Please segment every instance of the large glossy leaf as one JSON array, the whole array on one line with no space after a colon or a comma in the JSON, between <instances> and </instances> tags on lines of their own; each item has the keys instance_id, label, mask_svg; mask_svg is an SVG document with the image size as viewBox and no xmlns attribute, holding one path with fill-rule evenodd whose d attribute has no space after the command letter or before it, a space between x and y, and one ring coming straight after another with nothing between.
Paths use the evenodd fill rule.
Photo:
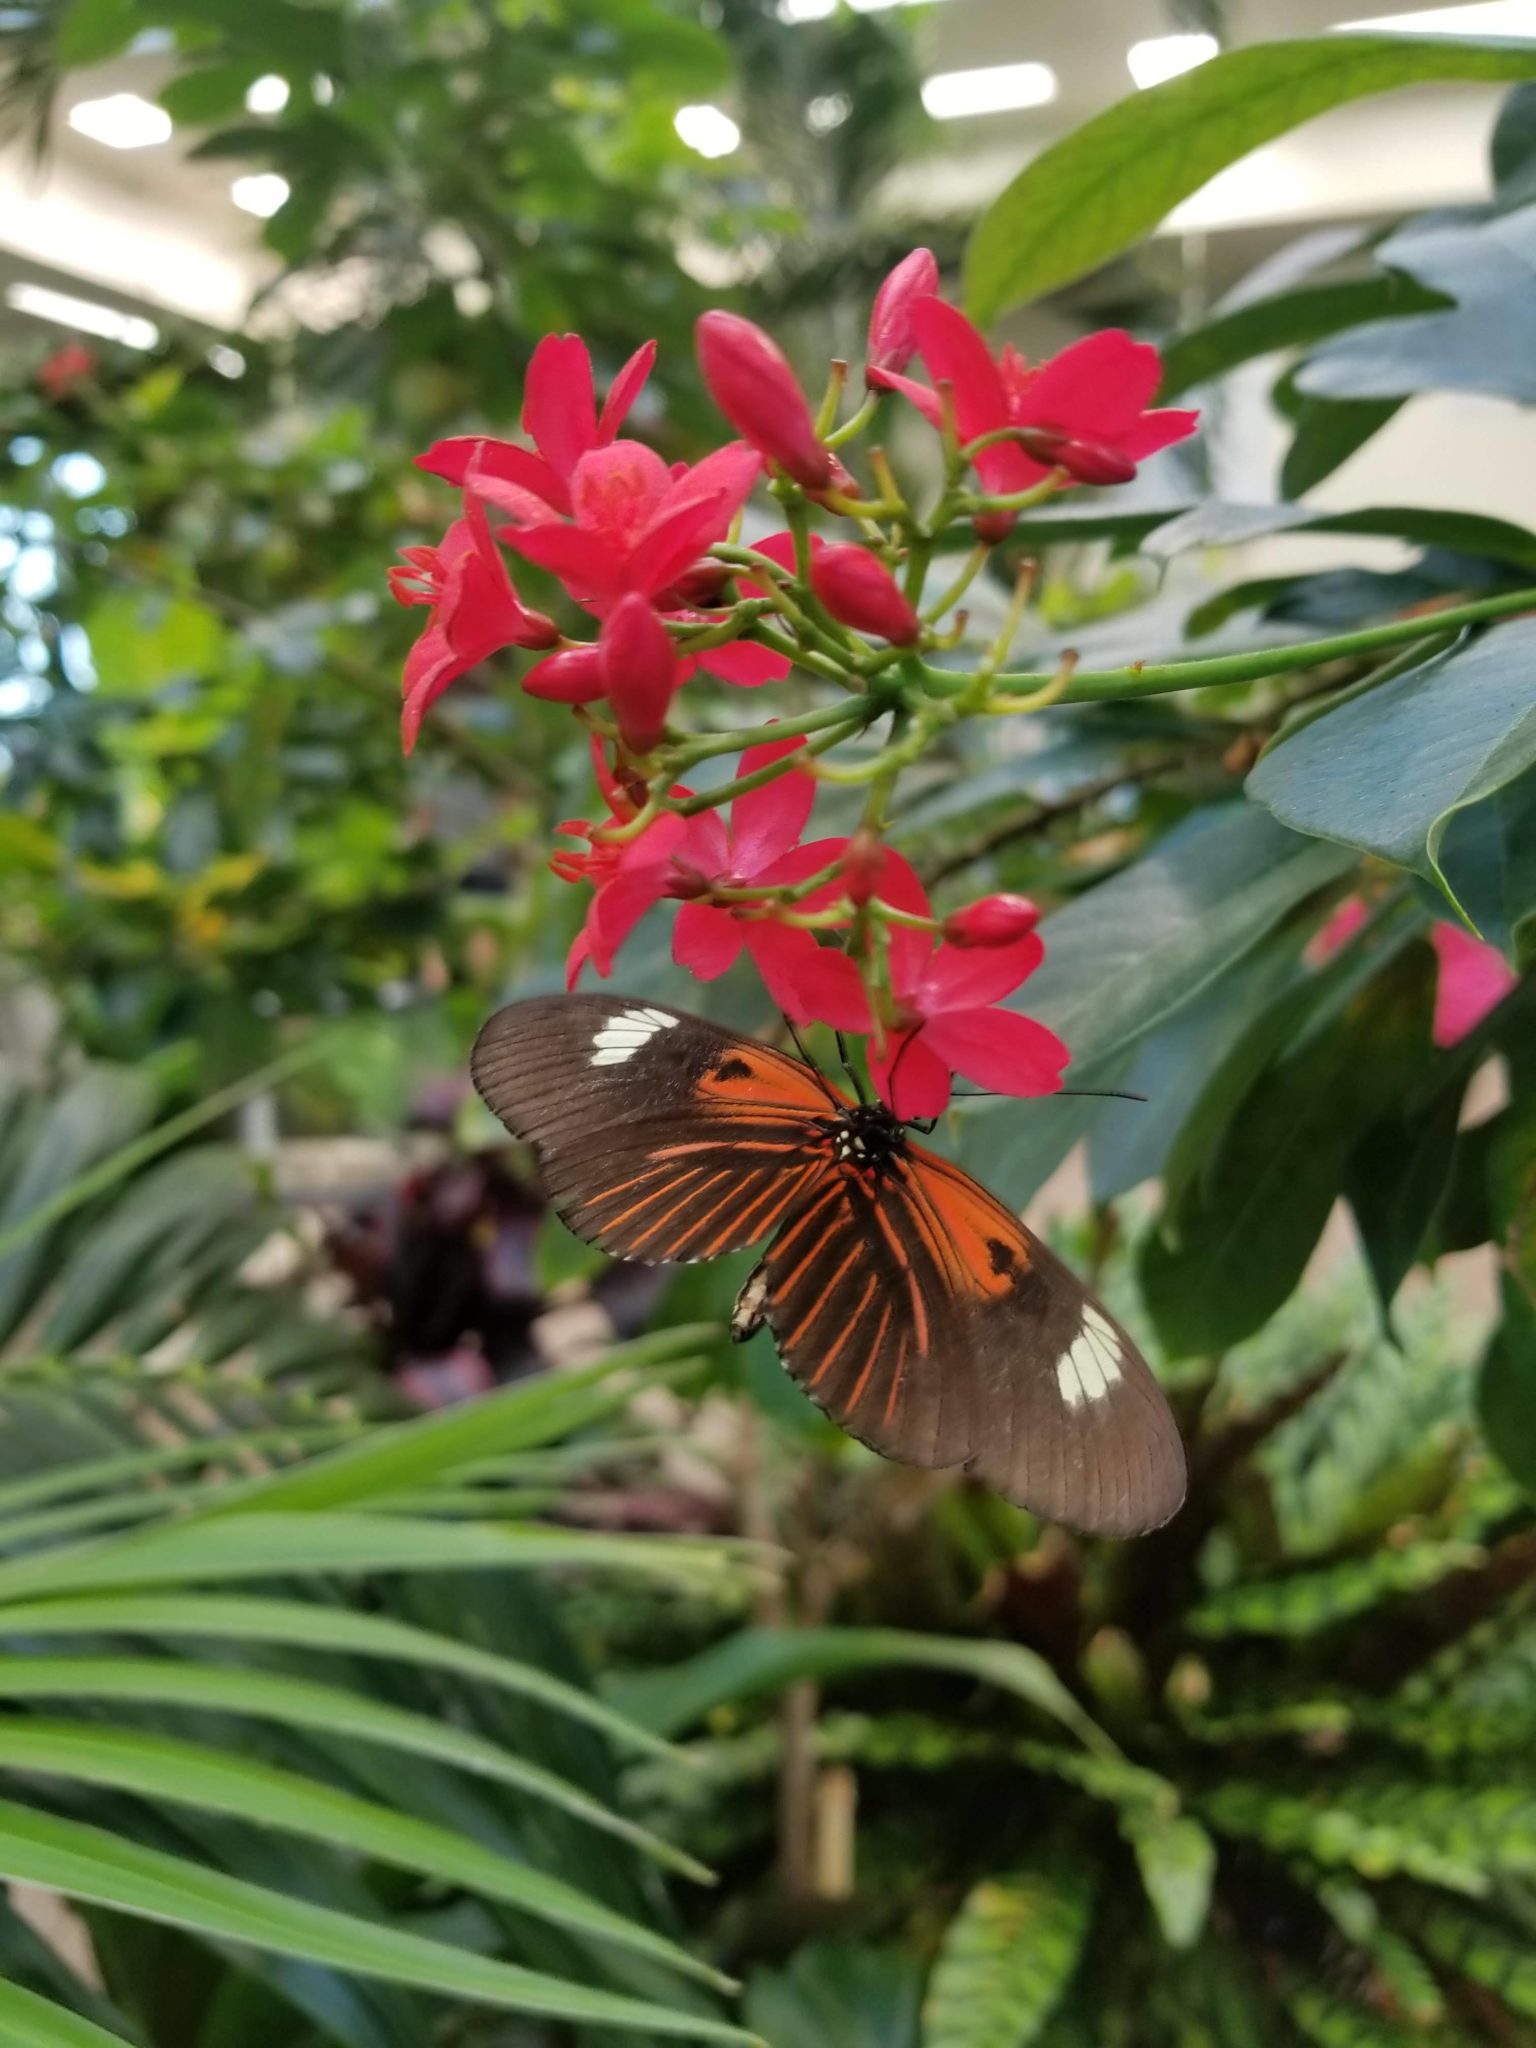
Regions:
<instances>
[{"instance_id":1,"label":"large glossy leaf","mask_svg":"<svg viewBox=\"0 0 1536 2048\"><path fill-rule=\"evenodd\" d=\"M771 2048L805 2048L809 2042L837 2043L839 2048L918 2048L918 2018L922 1979L915 1957L901 1949L830 1940L802 1944L783 1968L762 1968L752 1973L744 2003L744 2018Z\"/></svg>"},{"instance_id":2,"label":"large glossy leaf","mask_svg":"<svg viewBox=\"0 0 1536 2048\"><path fill-rule=\"evenodd\" d=\"M722 2023L573 1984L380 1923L372 1923L250 1884L80 1823L0 1802L0 1873L13 1880L43 1885L69 1896L196 1932L499 2008L669 2036L749 2044L753 2037Z\"/></svg>"},{"instance_id":3,"label":"large glossy leaf","mask_svg":"<svg viewBox=\"0 0 1536 2048\"><path fill-rule=\"evenodd\" d=\"M1020 992L1019 1005L1048 1024L1070 1046L1076 1071L1103 1068L1192 1002L1251 952L1287 913L1351 864L1336 848L1320 861L1302 839L1278 830L1253 807L1234 804L1210 808L1169 835L1141 860L1045 921L1046 961ZM1018 1104L969 1111L961 1120L962 1152L974 1171L1008 1185L1014 1148L1022 1142ZM1037 1120L1053 1111L1039 1104L1026 1113Z\"/></svg>"},{"instance_id":4,"label":"large glossy leaf","mask_svg":"<svg viewBox=\"0 0 1536 2048\"><path fill-rule=\"evenodd\" d=\"M1090 1925L1094 1891L1093 1869L1069 1853L1044 1850L982 1881L971 1890L945 1932L930 1979L924 2010L923 2048L1030 2048L1077 1968Z\"/></svg>"},{"instance_id":5,"label":"large glossy leaf","mask_svg":"<svg viewBox=\"0 0 1536 2048\"><path fill-rule=\"evenodd\" d=\"M1536 75L1536 50L1527 45L1421 38L1334 35L1230 50L1191 72L1118 103L1040 153L981 217L966 252L965 287L969 311L981 323L1090 271L1150 232L1170 210L1224 168L1273 138L1330 109L1381 91L1443 79L1518 80Z\"/></svg>"},{"instance_id":6,"label":"large glossy leaf","mask_svg":"<svg viewBox=\"0 0 1536 2048\"><path fill-rule=\"evenodd\" d=\"M1530 686L1536 654L1536 622L1516 620L1443 660L1431 661L1351 700L1269 751L1249 777L1248 792L1290 827L1379 856L1439 884L1452 896L1439 859L1442 837L1455 814L1491 796L1536 764L1536 706Z\"/></svg>"},{"instance_id":7,"label":"large glossy leaf","mask_svg":"<svg viewBox=\"0 0 1536 2048\"><path fill-rule=\"evenodd\" d=\"M1307 287L1250 302L1218 314L1201 326L1174 336L1163 350L1164 377L1159 396L1164 403L1191 386L1207 382L1258 356L1311 343L1367 320L1441 307L1450 302L1397 272Z\"/></svg>"},{"instance_id":8,"label":"large glossy leaf","mask_svg":"<svg viewBox=\"0 0 1536 2048\"><path fill-rule=\"evenodd\" d=\"M588 1897L572 1886L480 1845L466 1836L250 1757L228 1755L200 1744L124 1729L25 1717L10 1717L0 1728L0 1770L37 1774L136 1794L157 1805L182 1803L296 1834L345 1851L411 1869L621 1947L628 1947L720 1986L726 1981L683 1949Z\"/></svg>"},{"instance_id":9,"label":"large glossy leaf","mask_svg":"<svg viewBox=\"0 0 1536 2048\"><path fill-rule=\"evenodd\" d=\"M1299 504L1244 505L1213 499L1155 529L1147 538L1145 551L1166 558L1196 546L1235 546L1277 533L1358 534L1392 538L1507 562L1526 571L1536 571L1536 534L1509 521L1487 515L1431 507L1401 506L1372 507L1346 513L1320 512Z\"/></svg>"},{"instance_id":10,"label":"large glossy leaf","mask_svg":"<svg viewBox=\"0 0 1536 2048\"><path fill-rule=\"evenodd\" d=\"M240 1668L131 1657L0 1656L0 1697L126 1701L170 1709L197 1709L270 1720L345 1741L376 1743L406 1755L433 1759L548 1802L579 1819L695 1876L702 1874L693 1861L555 1773L479 1735L353 1691L307 1678Z\"/></svg>"},{"instance_id":11,"label":"large glossy leaf","mask_svg":"<svg viewBox=\"0 0 1536 2048\"><path fill-rule=\"evenodd\" d=\"M1529 402L1536 397L1536 206L1473 223L1430 223L1408 227L1381 245L1380 262L1410 274L1420 285L1455 303L1451 309L1367 323L1316 348L1295 374L1298 389L1323 398L1401 399L1426 389L1456 390Z\"/></svg>"},{"instance_id":12,"label":"large glossy leaf","mask_svg":"<svg viewBox=\"0 0 1536 2048\"><path fill-rule=\"evenodd\" d=\"M892 1628L748 1629L674 1668L642 1674L616 1685L612 1694L623 1710L662 1733L680 1733L721 1703L779 1689L801 1678L832 1680L881 1669L911 1667L948 1671L1007 1691L1066 1726L1088 1747L1113 1758L1119 1755L1114 1744L1080 1707L1041 1656L1023 1646L996 1641L942 1637Z\"/></svg>"},{"instance_id":13,"label":"large glossy leaf","mask_svg":"<svg viewBox=\"0 0 1536 2048\"><path fill-rule=\"evenodd\" d=\"M1536 952L1536 796L1536 771L1531 769L1484 800L1454 814L1440 841L1440 866L1454 896L1483 937L1519 962Z\"/></svg>"}]
</instances>

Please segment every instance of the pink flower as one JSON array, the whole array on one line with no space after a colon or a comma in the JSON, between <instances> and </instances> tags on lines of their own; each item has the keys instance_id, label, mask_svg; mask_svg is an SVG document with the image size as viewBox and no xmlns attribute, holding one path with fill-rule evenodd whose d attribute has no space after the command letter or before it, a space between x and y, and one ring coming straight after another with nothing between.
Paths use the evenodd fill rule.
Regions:
<instances>
[{"instance_id":1,"label":"pink flower","mask_svg":"<svg viewBox=\"0 0 1536 2048\"><path fill-rule=\"evenodd\" d=\"M942 1114L950 1097L952 1074L959 1073L986 1090L1025 1097L1056 1092L1071 1055L1055 1034L1034 1019L995 1006L1022 983L1040 963L1045 949L1037 932L997 945L965 949L933 941L932 933L898 927L891 929L889 965L895 1012L883 1056L871 1049L870 1072L877 1088L896 1114L906 1119ZM880 896L894 908L923 916L932 915L920 881L904 859L888 849Z\"/></svg>"},{"instance_id":2,"label":"pink flower","mask_svg":"<svg viewBox=\"0 0 1536 2048\"><path fill-rule=\"evenodd\" d=\"M880 637L895 645L911 645L921 637L924 624L885 565L865 548L853 544L816 546L813 541L810 578L815 593L834 618L860 632Z\"/></svg>"},{"instance_id":3,"label":"pink flower","mask_svg":"<svg viewBox=\"0 0 1536 2048\"><path fill-rule=\"evenodd\" d=\"M652 599L669 590L712 543L723 538L761 471L759 456L742 442L728 444L692 467L673 472L655 452L638 442L620 440L582 455L573 466L570 491L572 519L543 519L505 529L501 536L512 549L556 575L576 601L602 614L630 592ZM494 478L480 478L472 485L495 505L515 510Z\"/></svg>"},{"instance_id":4,"label":"pink flower","mask_svg":"<svg viewBox=\"0 0 1536 2048\"><path fill-rule=\"evenodd\" d=\"M556 828L564 834L588 840L587 852L561 851L550 860L551 869L564 880L590 882L594 889L582 926L567 955L566 986L573 990L588 960L604 978L612 971L613 957L645 913L667 894L672 855L685 836L685 819L665 812L633 839L616 844L604 841L597 835L627 821L616 811L598 825L575 819Z\"/></svg>"},{"instance_id":5,"label":"pink flower","mask_svg":"<svg viewBox=\"0 0 1536 2048\"><path fill-rule=\"evenodd\" d=\"M646 600L634 592L620 598L604 621L599 641L608 700L626 745L635 753L646 754L661 741L671 700L682 674L671 637Z\"/></svg>"},{"instance_id":6,"label":"pink flower","mask_svg":"<svg viewBox=\"0 0 1536 2048\"><path fill-rule=\"evenodd\" d=\"M404 605L431 605L428 623L407 657L403 677L402 744L407 755L412 751L426 710L457 678L489 656L509 646L540 648L553 646L560 636L551 619L521 604L482 509L469 498L463 517L452 523L440 544L404 549L404 562L387 572L392 594Z\"/></svg>"},{"instance_id":7,"label":"pink flower","mask_svg":"<svg viewBox=\"0 0 1536 2048\"><path fill-rule=\"evenodd\" d=\"M1020 895L1004 893L985 897L948 916L942 926L943 937L954 945L962 947L989 947L1008 944L1028 936L1039 923L1040 911L1031 900Z\"/></svg>"},{"instance_id":8,"label":"pink flower","mask_svg":"<svg viewBox=\"0 0 1536 2048\"><path fill-rule=\"evenodd\" d=\"M920 299L937 295L939 287L938 263L929 249L919 247L894 267L882 283L874 301L869 328L866 362L866 383L873 389L889 389L888 373L904 371L918 345L912 322L912 307Z\"/></svg>"},{"instance_id":9,"label":"pink flower","mask_svg":"<svg viewBox=\"0 0 1536 2048\"><path fill-rule=\"evenodd\" d=\"M951 386L958 432L963 443L1006 427L1025 430L1024 441L1009 438L990 445L974 459L978 476L986 491L1003 496L1030 488L1059 466L1091 482L1127 481L1141 459L1193 433L1199 416L1192 410L1146 410L1162 374L1158 350L1115 328L1084 337L1034 369L1008 344L995 359L982 336L960 312L935 296L914 303L910 317L929 376ZM905 394L934 426L941 423L942 411L937 391L889 371L880 382Z\"/></svg>"},{"instance_id":10,"label":"pink flower","mask_svg":"<svg viewBox=\"0 0 1536 2048\"><path fill-rule=\"evenodd\" d=\"M808 490L825 490L834 480L834 460L817 435L809 408L787 359L764 331L739 315L716 309L701 315L696 325L696 349L703 378L721 412L755 449Z\"/></svg>"},{"instance_id":11,"label":"pink flower","mask_svg":"<svg viewBox=\"0 0 1536 2048\"><path fill-rule=\"evenodd\" d=\"M1443 1049L1453 1046L1472 1032L1515 986L1518 977L1497 949L1454 924L1443 921L1435 925L1429 936L1438 958L1439 970L1432 1028L1433 1044Z\"/></svg>"},{"instance_id":12,"label":"pink flower","mask_svg":"<svg viewBox=\"0 0 1536 2048\"><path fill-rule=\"evenodd\" d=\"M57 403L70 396L80 384L96 374L97 360L95 353L81 342L68 342L45 359L36 372L36 383L50 403Z\"/></svg>"},{"instance_id":13,"label":"pink flower","mask_svg":"<svg viewBox=\"0 0 1536 2048\"><path fill-rule=\"evenodd\" d=\"M768 888L803 881L840 861L848 842L838 838L798 844L814 805L815 782L798 768L734 798L728 828L716 811L690 818L687 841L673 856L682 883L672 893L686 896L678 913L673 942L673 959L703 980L717 979L747 950L776 1005L797 1022L817 1020L855 1031L868 1028L868 1006L856 966L845 954L819 945L811 932L707 900L711 888ZM768 741L741 754L737 777L747 776L805 747L802 737Z\"/></svg>"},{"instance_id":14,"label":"pink flower","mask_svg":"<svg viewBox=\"0 0 1536 2048\"><path fill-rule=\"evenodd\" d=\"M534 665L520 680L525 693L543 700L575 704L599 701L608 694L609 678L601 647L596 643L578 643L559 649Z\"/></svg>"},{"instance_id":15,"label":"pink flower","mask_svg":"<svg viewBox=\"0 0 1536 2048\"><path fill-rule=\"evenodd\" d=\"M571 511L570 484L576 464L591 449L611 445L644 384L656 357L656 342L647 342L627 361L615 379L600 413L597 409L591 360L585 343L576 335L545 335L532 354L525 384L522 424L538 450L537 455L507 440L469 436L441 439L416 461L420 468L462 486L477 459L480 473L507 488L498 502L509 511L521 505L520 517L541 518L547 508L566 514Z\"/></svg>"}]
</instances>

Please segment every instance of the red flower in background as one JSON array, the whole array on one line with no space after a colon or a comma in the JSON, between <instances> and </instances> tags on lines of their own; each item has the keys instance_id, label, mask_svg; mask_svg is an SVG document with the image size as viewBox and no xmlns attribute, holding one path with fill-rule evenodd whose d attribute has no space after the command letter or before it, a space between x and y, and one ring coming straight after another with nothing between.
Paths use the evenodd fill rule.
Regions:
<instances>
[{"instance_id":1,"label":"red flower in background","mask_svg":"<svg viewBox=\"0 0 1536 2048\"><path fill-rule=\"evenodd\" d=\"M470 497L463 517L452 523L440 544L405 549L403 562L387 572L392 593L401 604L432 606L427 624L407 658L403 676L402 742L406 755L412 751L426 710L457 678L489 656L508 647L547 648L560 638L552 620L521 604L482 509Z\"/></svg>"},{"instance_id":2,"label":"red flower in background","mask_svg":"<svg viewBox=\"0 0 1536 2048\"><path fill-rule=\"evenodd\" d=\"M568 514L571 509L570 484L577 461L592 449L612 444L654 365L657 344L650 340L632 355L615 378L601 411L597 410L591 358L585 343L576 335L546 335L535 349L525 381L522 427L535 443L537 454L503 439L463 436L439 440L417 460L417 466L456 485L465 485L473 465L504 488L497 502L517 517L537 520L549 509Z\"/></svg>"},{"instance_id":3,"label":"red flower in background","mask_svg":"<svg viewBox=\"0 0 1536 2048\"><path fill-rule=\"evenodd\" d=\"M1158 350L1115 328L1089 335L1033 369L1010 344L995 358L981 334L959 311L934 296L914 303L909 317L930 377L951 386L959 436L965 442L1006 427L1027 430L1027 441L1001 440L979 453L974 465L985 490L1003 495L1028 489L1060 465L1086 483L1128 481L1139 461L1195 431L1196 411L1147 410L1162 373ZM876 381L907 396L934 426L942 423L942 409L937 391L888 370Z\"/></svg>"},{"instance_id":4,"label":"red flower in background","mask_svg":"<svg viewBox=\"0 0 1536 2048\"><path fill-rule=\"evenodd\" d=\"M50 403L57 403L71 394L78 385L95 374L97 367L97 357L91 349L79 342L69 342L47 357L36 371L36 383Z\"/></svg>"},{"instance_id":5,"label":"red flower in background","mask_svg":"<svg viewBox=\"0 0 1536 2048\"><path fill-rule=\"evenodd\" d=\"M897 265L881 284L873 304L869 326L866 361L866 382L873 389L889 389L888 374L904 370L918 346L911 311L918 300L937 295L940 286L937 262L930 250L919 247Z\"/></svg>"},{"instance_id":6,"label":"red flower in background","mask_svg":"<svg viewBox=\"0 0 1536 2048\"><path fill-rule=\"evenodd\" d=\"M1430 935L1439 965L1432 1029L1433 1043L1444 1050L1469 1035L1515 986L1519 977L1497 949L1449 921L1436 924Z\"/></svg>"},{"instance_id":7,"label":"red flower in background","mask_svg":"<svg viewBox=\"0 0 1536 2048\"><path fill-rule=\"evenodd\" d=\"M1036 932L999 944L964 947L935 942L931 933L896 926L890 932L889 971L896 1013L882 1055L870 1050L870 1072L878 1090L896 1114L907 1119L941 1114L949 1101L953 1074L959 1073L983 1089L1024 1097L1055 1093L1071 1055L1056 1035L1034 1019L995 1006L1036 970L1045 948ZM923 916L931 914L927 897L915 873L902 857L888 850L879 895L896 909Z\"/></svg>"}]
</instances>

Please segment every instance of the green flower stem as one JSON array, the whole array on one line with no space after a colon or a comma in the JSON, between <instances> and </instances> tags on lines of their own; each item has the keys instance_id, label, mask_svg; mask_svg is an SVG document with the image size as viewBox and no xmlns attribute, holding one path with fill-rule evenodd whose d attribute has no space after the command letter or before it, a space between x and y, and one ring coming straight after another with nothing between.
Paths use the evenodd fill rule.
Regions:
<instances>
[{"instance_id":1,"label":"green flower stem","mask_svg":"<svg viewBox=\"0 0 1536 2048\"><path fill-rule=\"evenodd\" d=\"M878 410L882 394L877 391L868 391L859 407L843 425L822 435L825 445L831 448L837 448L858 437L873 420Z\"/></svg>"},{"instance_id":2,"label":"green flower stem","mask_svg":"<svg viewBox=\"0 0 1536 2048\"><path fill-rule=\"evenodd\" d=\"M668 751L667 760L672 773L681 772L704 760L764 743L766 728L760 726L711 732L698 735ZM774 721L769 736L773 739L807 736L834 730L842 737L845 728L849 733L877 715L874 708L852 708L846 703L839 703L794 718Z\"/></svg>"},{"instance_id":3,"label":"green flower stem","mask_svg":"<svg viewBox=\"0 0 1536 2048\"><path fill-rule=\"evenodd\" d=\"M934 624L957 604L987 561L990 550L986 545L977 545L968 555L963 569L938 599L923 609L922 616L927 623Z\"/></svg>"},{"instance_id":4,"label":"green flower stem","mask_svg":"<svg viewBox=\"0 0 1536 2048\"><path fill-rule=\"evenodd\" d=\"M781 566L755 550L718 542L711 551L715 558L746 571L774 591L774 607L792 624L803 643L827 656L844 673L857 668L859 651L818 603L809 587L808 571L801 573L795 591ZM793 507L786 506L786 515L794 532ZM803 500L799 511L804 522Z\"/></svg>"},{"instance_id":5,"label":"green flower stem","mask_svg":"<svg viewBox=\"0 0 1536 2048\"><path fill-rule=\"evenodd\" d=\"M736 796L760 787L803 764L802 754L797 751L720 787L700 793L664 808L684 817L719 808ZM865 714L850 718L845 707L842 711L842 723L827 730L809 744L806 753L817 754L853 735L865 723ZM773 737L786 736L792 729L791 721L774 728ZM746 737L750 745L762 740L762 728Z\"/></svg>"},{"instance_id":6,"label":"green flower stem","mask_svg":"<svg viewBox=\"0 0 1536 2048\"><path fill-rule=\"evenodd\" d=\"M1413 641L1438 637L1453 628L1536 610L1536 590L1526 589L1347 634L1248 653L1155 665L1138 664L1110 671L1077 671L1061 697L1063 703L1125 700L1222 685L1249 683L1330 661L1342 660ZM971 685L971 676L924 664L923 680L930 693L945 697L962 696ZM1028 693L1050 685L1052 672L1004 673L995 678L999 688Z\"/></svg>"},{"instance_id":7,"label":"green flower stem","mask_svg":"<svg viewBox=\"0 0 1536 2048\"><path fill-rule=\"evenodd\" d=\"M677 645L681 652L695 653L732 642L754 627L765 615L774 611L775 607L771 599L746 599L738 602L723 620L703 626L694 626L677 636Z\"/></svg>"}]
</instances>

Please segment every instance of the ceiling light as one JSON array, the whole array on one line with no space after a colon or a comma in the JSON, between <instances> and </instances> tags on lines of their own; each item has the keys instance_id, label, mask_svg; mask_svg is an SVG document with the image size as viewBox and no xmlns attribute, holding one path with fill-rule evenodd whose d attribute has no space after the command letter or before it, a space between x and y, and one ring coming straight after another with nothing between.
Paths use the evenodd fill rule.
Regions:
<instances>
[{"instance_id":1,"label":"ceiling light","mask_svg":"<svg viewBox=\"0 0 1536 2048\"><path fill-rule=\"evenodd\" d=\"M705 158L718 158L734 153L741 143L741 132L737 123L719 108L708 103L684 106L674 116L674 128L680 139L690 148Z\"/></svg>"},{"instance_id":2,"label":"ceiling light","mask_svg":"<svg viewBox=\"0 0 1536 2048\"><path fill-rule=\"evenodd\" d=\"M1050 67L1042 63L1030 62L937 74L923 81L921 92L923 103L930 116L941 121L1043 105L1057 97L1057 79Z\"/></svg>"},{"instance_id":3,"label":"ceiling light","mask_svg":"<svg viewBox=\"0 0 1536 2048\"><path fill-rule=\"evenodd\" d=\"M1127 54L1127 65L1137 89L1146 89L1196 68L1218 54L1219 45L1213 36L1202 32L1170 35L1142 40L1132 45Z\"/></svg>"},{"instance_id":4,"label":"ceiling light","mask_svg":"<svg viewBox=\"0 0 1536 2048\"><path fill-rule=\"evenodd\" d=\"M277 74L264 74L252 82L245 95L246 110L254 114L277 114L285 108L291 95L288 80Z\"/></svg>"},{"instance_id":5,"label":"ceiling light","mask_svg":"<svg viewBox=\"0 0 1536 2048\"><path fill-rule=\"evenodd\" d=\"M1475 0L1475 4L1454 6L1333 24L1336 32L1536 38L1536 0Z\"/></svg>"},{"instance_id":6,"label":"ceiling light","mask_svg":"<svg viewBox=\"0 0 1536 2048\"><path fill-rule=\"evenodd\" d=\"M17 312L120 343L138 350L152 349L160 339L159 330L150 320L98 302L82 299L27 281L14 281L5 288L5 302Z\"/></svg>"},{"instance_id":7,"label":"ceiling light","mask_svg":"<svg viewBox=\"0 0 1536 2048\"><path fill-rule=\"evenodd\" d=\"M126 92L80 102L68 111L68 124L78 133L113 149L129 150L163 143L171 137L173 126L170 116L161 108L135 94Z\"/></svg>"},{"instance_id":8,"label":"ceiling light","mask_svg":"<svg viewBox=\"0 0 1536 2048\"><path fill-rule=\"evenodd\" d=\"M236 206L258 218L270 218L284 205L290 195L290 184L281 175L269 172L246 175L234 180L229 190Z\"/></svg>"},{"instance_id":9,"label":"ceiling light","mask_svg":"<svg viewBox=\"0 0 1536 2048\"><path fill-rule=\"evenodd\" d=\"M836 10L837 0L778 0L777 13L779 20L787 24L794 24L830 17Z\"/></svg>"}]
</instances>

